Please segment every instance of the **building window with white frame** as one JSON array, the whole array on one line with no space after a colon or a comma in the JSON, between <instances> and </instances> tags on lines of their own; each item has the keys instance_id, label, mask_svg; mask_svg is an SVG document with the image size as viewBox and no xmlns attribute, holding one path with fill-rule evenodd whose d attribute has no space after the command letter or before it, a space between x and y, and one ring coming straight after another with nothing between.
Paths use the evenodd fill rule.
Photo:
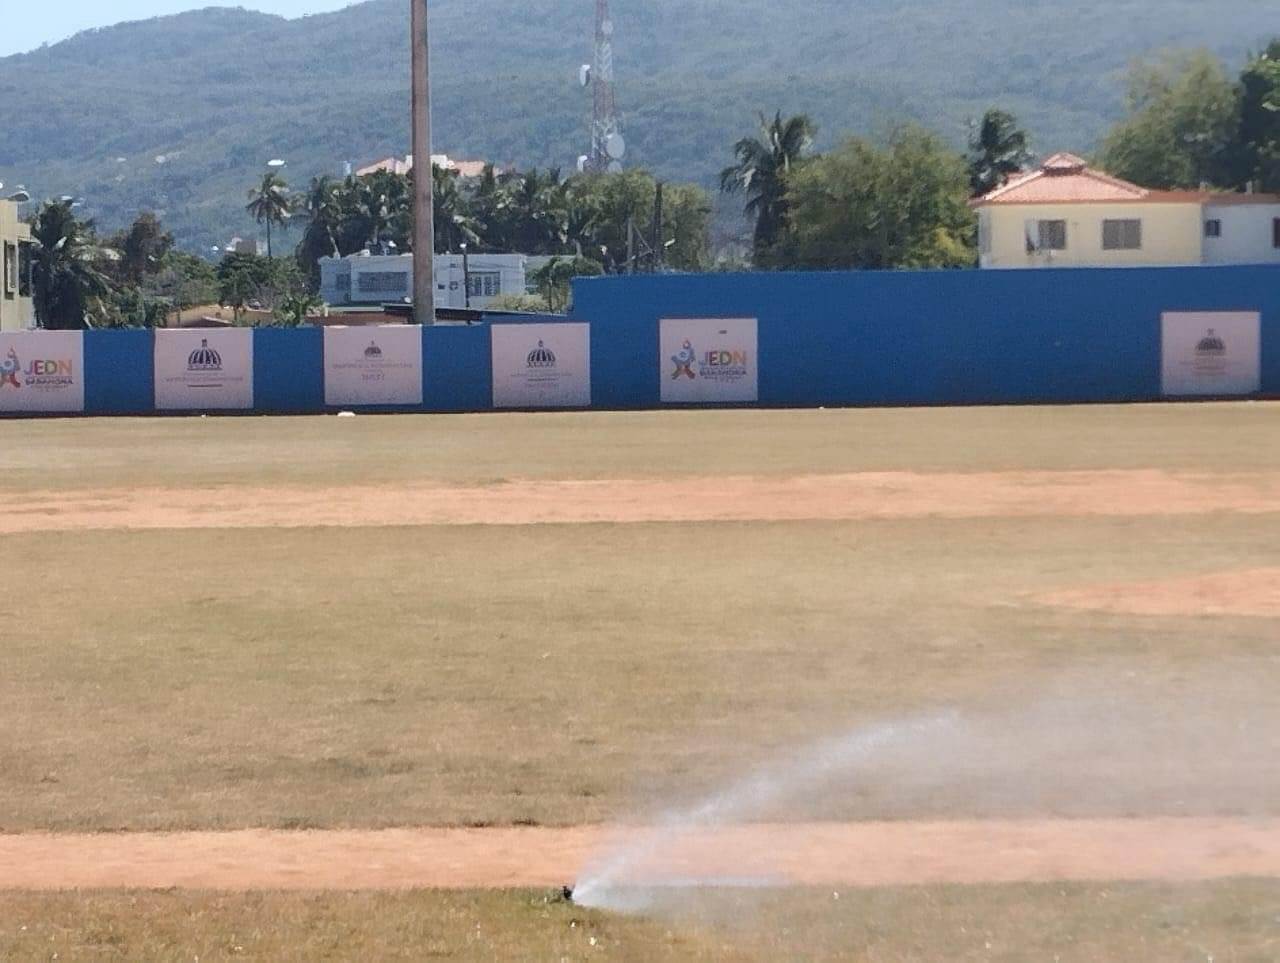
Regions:
<instances>
[{"instance_id":1,"label":"building window with white frame","mask_svg":"<svg viewBox=\"0 0 1280 963\"><path fill-rule=\"evenodd\" d=\"M1222 220L1214 218L1205 220L1204 231L1204 236L1209 239L1218 239L1222 237Z\"/></svg>"},{"instance_id":2,"label":"building window with white frame","mask_svg":"<svg viewBox=\"0 0 1280 963\"><path fill-rule=\"evenodd\" d=\"M1111 251L1130 250L1142 250L1142 221L1138 219L1107 219L1103 221L1102 244L1103 250Z\"/></svg>"}]
</instances>

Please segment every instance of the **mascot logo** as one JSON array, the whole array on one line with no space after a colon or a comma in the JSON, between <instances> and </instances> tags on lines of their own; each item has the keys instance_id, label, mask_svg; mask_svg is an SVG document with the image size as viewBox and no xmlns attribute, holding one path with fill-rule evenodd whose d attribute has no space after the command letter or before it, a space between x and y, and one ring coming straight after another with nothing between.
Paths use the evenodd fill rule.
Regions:
<instances>
[{"instance_id":1,"label":"mascot logo","mask_svg":"<svg viewBox=\"0 0 1280 963\"><path fill-rule=\"evenodd\" d=\"M679 380L682 376L686 376L691 380L695 380L697 376L693 369L696 359L696 352L689 340L685 340L680 351L671 358L675 366L672 376L672 380Z\"/></svg>"}]
</instances>

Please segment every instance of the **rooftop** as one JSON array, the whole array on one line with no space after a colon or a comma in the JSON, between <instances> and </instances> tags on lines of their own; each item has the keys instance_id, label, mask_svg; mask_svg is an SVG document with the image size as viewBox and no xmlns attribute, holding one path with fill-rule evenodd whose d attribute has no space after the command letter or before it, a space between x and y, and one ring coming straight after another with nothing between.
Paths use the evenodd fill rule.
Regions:
<instances>
[{"instance_id":1,"label":"rooftop","mask_svg":"<svg viewBox=\"0 0 1280 963\"><path fill-rule=\"evenodd\" d=\"M996 205L1099 203L1149 203L1280 204L1280 195L1229 193L1208 191L1172 191L1148 189L1090 167L1084 159L1069 153L1057 153L1043 161L1038 169L1016 175L1003 185L972 202L975 207Z\"/></svg>"}]
</instances>

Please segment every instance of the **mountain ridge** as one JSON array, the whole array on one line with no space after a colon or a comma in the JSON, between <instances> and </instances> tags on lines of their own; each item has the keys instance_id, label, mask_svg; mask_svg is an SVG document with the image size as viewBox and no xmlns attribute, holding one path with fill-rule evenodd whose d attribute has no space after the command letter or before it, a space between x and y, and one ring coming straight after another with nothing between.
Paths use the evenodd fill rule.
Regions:
<instances>
[{"instance_id":1,"label":"mountain ridge","mask_svg":"<svg viewBox=\"0 0 1280 963\"><path fill-rule=\"evenodd\" d=\"M711 184L738 137L751 131L757 111L808 112L821 127L823 145L853 133L880 133L900 122L926 123L959 147L967 119L996 104L1018 112L1040 150L1088 151L1124 106L1124 72L1131 59L1171 46L1205 46L1235 66L1267 40L1267 0L1232 0L1237 16L1216 15L1199 0L1095 0L1068 5L1043 0L918 0L908 6L889 0L701 0L636 0L616 3L618 96L633 162L669 178ZM62 42L0 59L0 101L23 104L0 143L0 181L24 184L38 196L75 194L106 229L120 226L142 209L156 209L186 247L203 250L254 229L243 210L245 192L271 156L288 159L287 177L300 189L313 173L341 174L343 164L408 152L408 10L401 0L370 0L340 10L292 19L233 7L214 7L82 32ZM436 150L456 156L569 169L586 147L589 101L576 85L576 67L590 59L592 4L584 0L491 0L482 6L461 0L434 0L432 18Z\"/></svg>"}]
</instances>

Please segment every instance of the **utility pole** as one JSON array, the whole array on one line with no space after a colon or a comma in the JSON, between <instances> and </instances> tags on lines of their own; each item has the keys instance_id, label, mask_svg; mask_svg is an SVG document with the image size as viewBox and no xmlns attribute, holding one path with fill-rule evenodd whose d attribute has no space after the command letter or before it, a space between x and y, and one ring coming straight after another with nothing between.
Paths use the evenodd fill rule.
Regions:
<instances>
[{"instance_id":1,"label":"utility pole","mask_svg":"<svg viewBox=\"0 0 1280 963\"><path fill-rule=\"evenodd\" d=\"M414 312L418 324L431 325L435 321L433 264L434 258L433 180L431 158L431 119L429 53L428 0L411 0L412 61L412 118L414 205Z\"/></svg>"}]
</instances>

